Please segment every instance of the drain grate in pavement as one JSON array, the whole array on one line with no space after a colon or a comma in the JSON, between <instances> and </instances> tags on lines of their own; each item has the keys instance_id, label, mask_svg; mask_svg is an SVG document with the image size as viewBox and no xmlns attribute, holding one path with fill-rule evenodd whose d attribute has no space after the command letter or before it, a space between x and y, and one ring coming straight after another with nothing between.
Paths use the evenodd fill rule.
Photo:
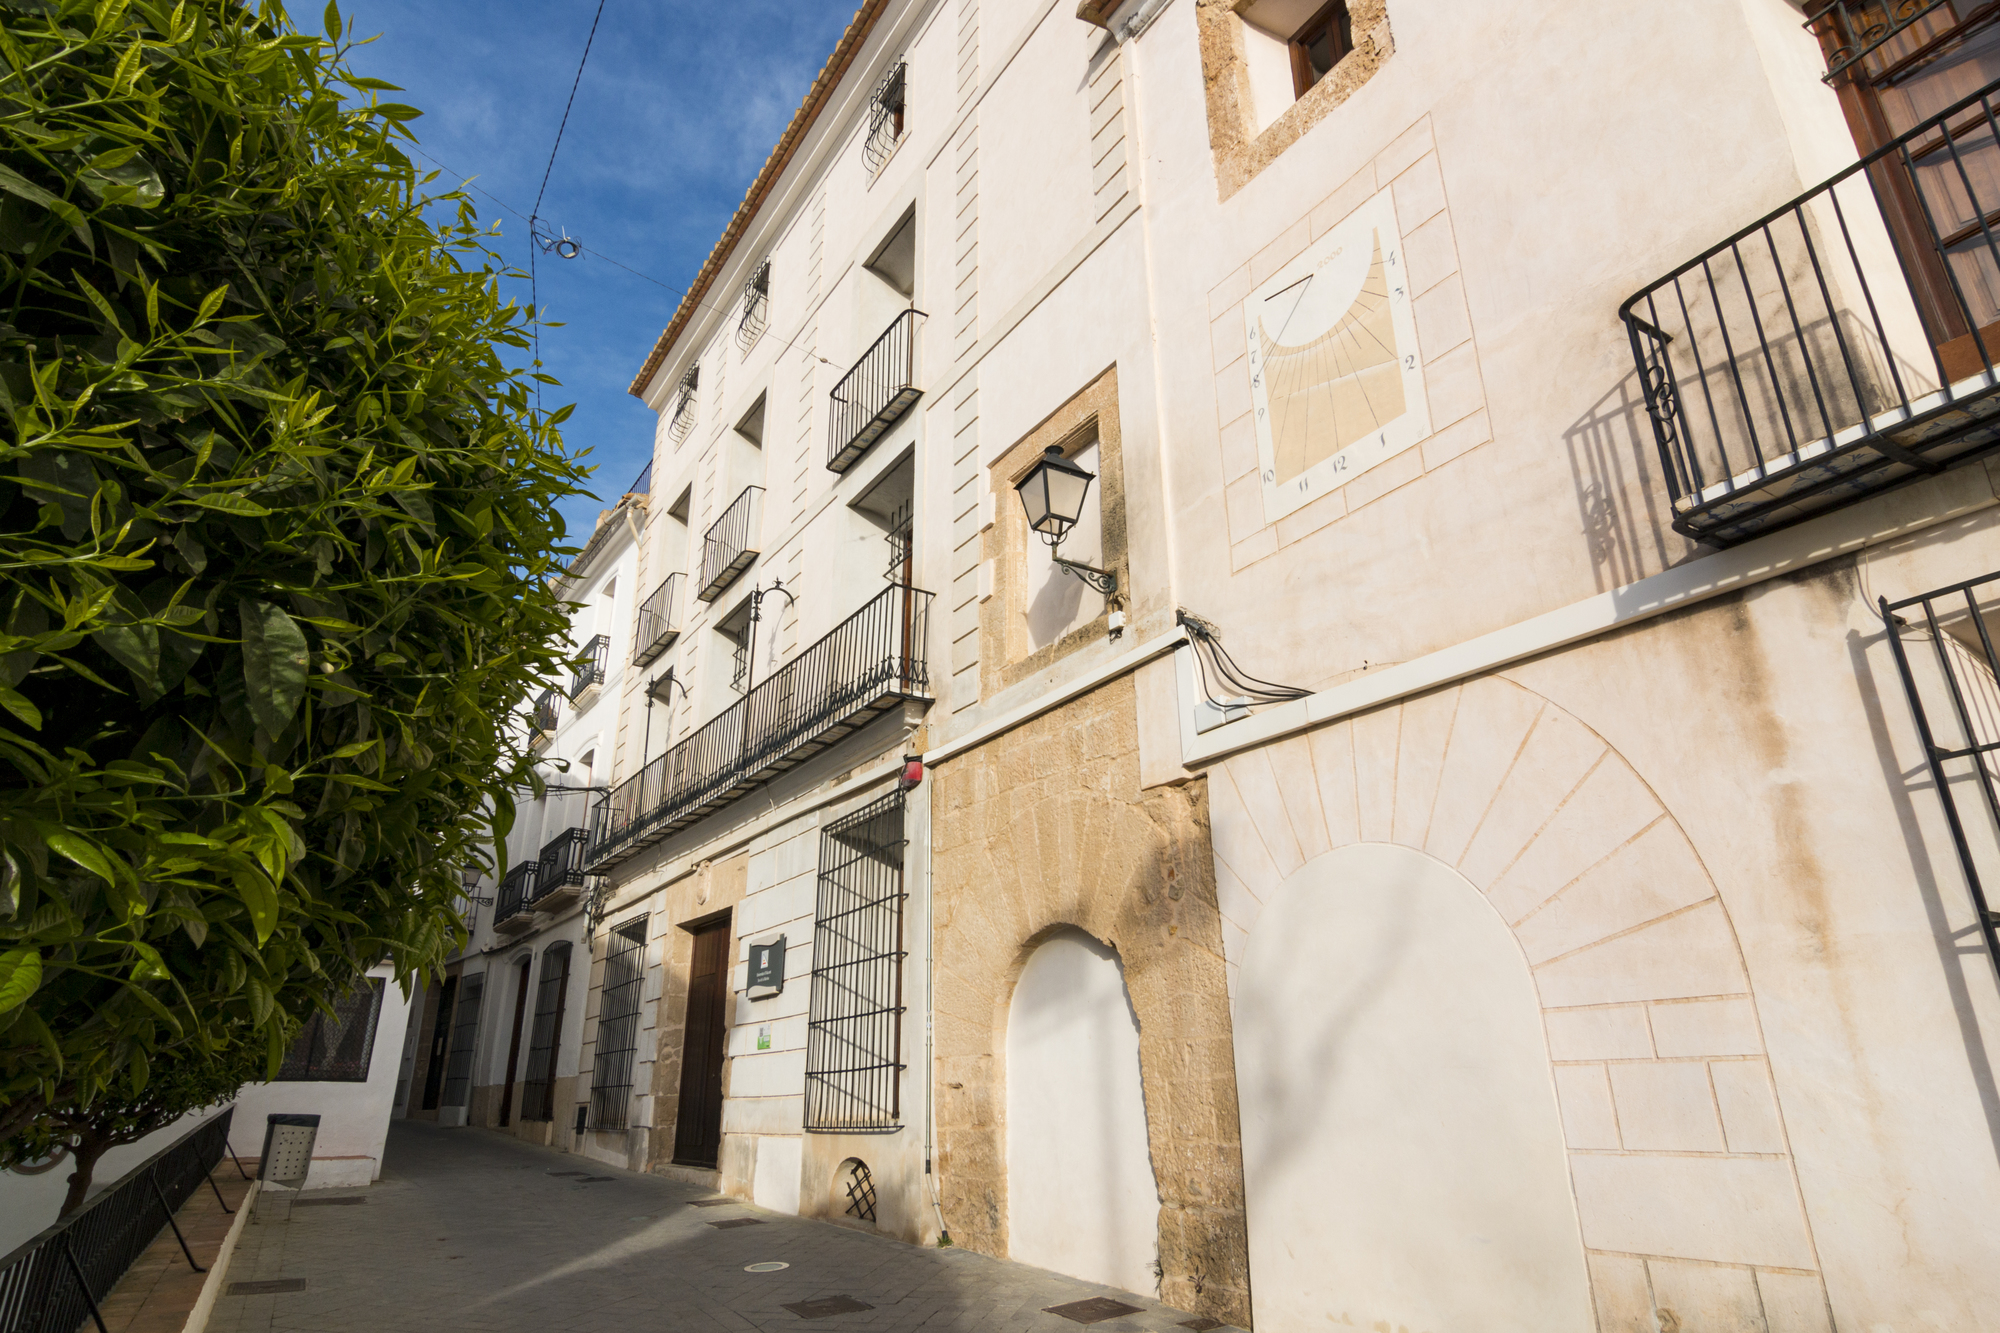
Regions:
<instances>
[{"instance_id":1,"label":"drain grate in pavement","mask_svg":"<svg viewBox=\"0 0 2000 1333\"><path fill-rule=\"evenodd\" d=\"M1055 1314L1078 1323L1089 1324L1140 1312L1140 1308L1106 1297L1097 1297L1052 1307L1046 1307L1044 1312Z\"/></svg>"},{"instance_id":2,"label":"drain grate in pavement","mask_svg":"<svg viewBox=\"0 0 2000 1333\"><path fill-rule=\"evenodd\" d=\"M1190 1329L1195 1333L1209 1333L1209 1331L1223 1326L1221 1321L1205 1317L1198 1317L1180 1323L1179 1327Z\"/></svg>"},{"instance_id":3,"label":"drain grate in pavement","mask_svg":"<svg viewBox=\"0 0 2000 1333\"><path fill-rule=\"evenodd\" d=\"M364 1197L350 1196L346 1197L312 1198L300 1198L293 1200L292 1207L359 1205L368 1202Z\"/></svg>"},{"instance_id":4,"label":"drain grate in pavement","mask_svg":"<svg viewBox=\"0 0 2000 1333\"><path fill-rule=\"evenodd\" d=\"M226 1294L232 1296L244 1296L295 1292L304 1290L307 1284L304 1279L283 1279L281 1280L245 1281L232 1282L228 1285Z\"/></svg>"},{"instance_id":5,"label":"drain grate in pavement","mask_svg":"<svg viewBox=\"0 0 2000 1333\"><path fill-rule=\"evenodd\" d=\"M763 1261L745 1266L743 1271L753 1273L765 1273L781 1271L789 1268L789 1263L781 1261Z\"/></svg>"},{"instance_id":6,"label":"drain grate in pavement","mask_svg":"<svg viewBox=\"0 0 2000 1333\"><path fill-rule=\"evenodd\" d=\"M804 1319L821 1318L839 1314L873 1310L873 1305L861 1302L845 1295L834 1295L818 1299L786 1304L782 1307Z\"/></svg>"},{"instance_id":7,"label":"drain grate in pavement","mask_svg":"<svg viewBox=\"0 0 2000 1333\"><path fill-rule=\"evenodd\" d=\"M716 1197L688 1201L688 1205L694 1207L707 1207L718 1206L731 1203L735 1201L727 1197Z\"/></svg>"},{"instance_id":8,"label":"drain grate in pavement","mask_svg":"<svg viewBox=\"0 0 2000 1333\"><path fill-rule=\"evenodd\" d=\"M711 1227L718 1229L728 1229L760 1224L760 1220L753 1218L735 1218L709 1223Z\"/></svg>"},{"instance_id":9,"label":"drain grate in pavement","mask_svg":"<svg viewBox=\"0 0 2000 1333\"><path fill-rule=\"evenodd\" d=\"M579 1183L591 1183L608 1182L614 1180L614 1177L606 1176L584 1176Z\"/></svg>"},{"instance_id":10,"label":"drain grate in pavement","mask_svg":"<svg viewBox=\"0 0 2000 1333\"><path fill-rule=\"evenodd\" d=\"M566 1170L564 1171L550 1171L545 1174L554 1177L580 1177L586 1175L586 1172L577 1170Z\"/></svg>"}]
</instances>

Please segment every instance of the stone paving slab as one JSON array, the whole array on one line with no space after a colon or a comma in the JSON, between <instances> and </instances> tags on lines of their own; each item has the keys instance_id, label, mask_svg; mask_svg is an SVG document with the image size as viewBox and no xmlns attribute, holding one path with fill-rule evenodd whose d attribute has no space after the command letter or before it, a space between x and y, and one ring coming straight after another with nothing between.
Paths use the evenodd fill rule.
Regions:
<instances>
[{"instance_id":1,"label":"stone paving slab","mask_svg":"<svg viewBox=\"0 0 2000 1333\"><path fill-rule=\"evenodd\" d=\"M713 1192L679 1181L604 1167L588 1182L569 1175L576 1158L485 1130L393 1122L382 1180L369 1190L324 1192L366 1198L359 1206L301 1208L283 1222L249 1223L236 1250L229 1281L305 1280L299 1292L222 1297L207 1333L565 1333L647 1333L651 1330L783 1331L844 1333L982 1333L987 1330L1074 1333L1084 1327L1045 1309L1101 1296L1121 1300L1138 1312L1086 1325L1097 1333L1178 1333L1192 1315L1143 1296L960 1250L915 1247L847 1227L773 1213L738 1202L700 1207ZM816 1308L836 1296L871 1308L805 1318L786 1306ZM770 1260L791 1265L779 1272L747 1273L744 1266ZM761 1225L718 1228L713 1223L755 1218Z\"/></svg>"},{"instance_id":2,"label":"stone paving slab","mask_svg":"<svg viewBox=\"0 0 2000 1333\"><path fill-rule=\"evenodd\" d=\"M99 1305L108 1333L179 1333L200 1296L206 1274L192 1269L173 1230L162 1223L159 1234ZM197 1261L205 1269L213 1264L233 1221L208 1184L200 1184L174 1217ZM251 1187L226 1157L212 1177L230 1211L241 1206ZM95 1325L86 1317L81 1333L94 1333Z\"/></svg>"}]
</instances>

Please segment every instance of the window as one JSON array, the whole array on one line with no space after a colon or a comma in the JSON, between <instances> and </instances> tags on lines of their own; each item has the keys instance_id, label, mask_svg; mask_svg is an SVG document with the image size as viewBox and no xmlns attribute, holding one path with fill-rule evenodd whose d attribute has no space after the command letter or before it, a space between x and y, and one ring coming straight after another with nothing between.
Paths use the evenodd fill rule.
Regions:
<instances>
[{"instance_id":1,"label":"window","mask_svg":"<svg viewBox=\"0 0 2000 1333\"><path fill-rule=\"evenodd\" d=\"M738 607L716 625L716 630L730 654L729 687L738 693L747 691L751 638L751 600L747 597Z\"/></svg>"},{"instance_id":2,"label":"window","mask_svg":"<svg viewBox=\"0 0 2000 1333\"><path fill-rule=\"evenodd\" d=\"M460 984L455 1023L452 1029L444 1089L443 1103L447 1108L468 1106L477 1029L483 995L483 974L472 974L463 978Z\"/></svg>"},{"instance_id":3,"label":"window","mask_svg":"<svg viewBox=\"0 0 2000 1333\"><path fill-rule=\"evenodd\" d=\"M537 993L526 1078L520 1115L523 1121L547 1121L552 1119L555 1071L564 1014L571 950L569 942L559 942L545 950Z\"/></svg>"},{"instance_id":4,"label":"window","mask_svg":"<svg viewBox=\"0 0 2000 1333\"><path fill-rule=\"evenodd\" d=\"M871 96L868 132L863 151L865 162L872 173L884 165L904 135L906 104L906 63L899 61L880 81Z\"/></svg>"},{"instance_id":5,"label":"window","mask_svg":"<svg viewBox=\"0 0 2000 1333\"><path fill-rule=\"evenodd\" d=\"M644 948L648 918L644 915L613 929L608 938L589 1116L590 1127L599 1130L623 1130L627 1128L634 1064L638 1048L645 954Z\"/></svg>"},{"instance_id":6,"label":"window","mask_svg":"<svg viewBox=\"0 0 2000 1333\"><path fill-rule=\"evenodd\" d=\"M668 433L677 444L684 441L691 432L695 421L696 392L699 384L699 364L688 369L676 389L673 402L668 414Z\"/></svg>"},{"instance_id":7,"label":"window","mask_svg":"<svg viewBox=\"0 0 2000 1333\"><path fill-rule=\"evenodd\" d=\"M770 263L766 261L757 266L745 283L742 296L742 310L737 328L736 339L740 352L748 353L767 325Z\"/></svg>"},{"instance_id":8,"label":"window","mask_svg":"<svg viewBox=\"0 0 2000 1333\"><path fill-rule=\"evenodd\" d=\"M828 825L821 835L807 1036L805 1130L821 1132L895 1128L899 1119L900 1032L902 1015L904 795L896 792Z\"/></svg>"},{"instance_id":9,"label":"window","mask_svg":"<svg viewBox=\"0 0 2000 1333\"><path fill-rule=\"evenodd\" d=\"M1345 0L1332 0L1293 34L1289 44L1292 61L1295 96L1304 96L1352 47L1350 20Z\"/></svg>"},{"instance_id":10,"label":"window","mask_svg":"<svg viewBox=\"0 0 2000 1333\"><path fill-rule=\"evenodd\" d=\"M276 1081L367 1081L385 984L379 977L368 981L332 1002L332 1015L316 1011L306 1022L281 1065Z\"/></svg>"},{"instance_id":11,"label":"window","mask_svg":"<svg viewBox=\"0 0 2000 1333\"><path fill-rule=\"evenodd\" d=\"M734 432L760 450L764 440L767 394L760 393L753 404L736 423Z\"/></svg>"}]
</instances>

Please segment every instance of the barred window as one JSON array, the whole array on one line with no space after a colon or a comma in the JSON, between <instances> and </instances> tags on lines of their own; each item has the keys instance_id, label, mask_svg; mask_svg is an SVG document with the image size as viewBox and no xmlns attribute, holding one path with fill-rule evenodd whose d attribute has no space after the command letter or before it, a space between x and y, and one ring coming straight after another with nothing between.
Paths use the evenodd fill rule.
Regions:
<instances>
[{"instance_id":1,"label":"barred window","mask_svg":"<svg viewBox=\"0 0 2000 1333\"><path fill-rule=\"evenodd\" d=\"M607 944L589 1122L594 1130L622 1130L627 1129L634 1068L639 1042L641 1004L643 991L647 916L643 915L611 930Z\"/></svg>"},{"instance_id":2,"label":"barred window","mask_svg":"<svg viewBox=\"0 0 2000 1333\"><path fill-rule=\"evenodd\" d=\"M745 283L742 298L742 309L736 333L736 340L740 350L747 353L764 330L768 321L768 307L770 263L766 260L755 268Z\"/></svg>"},{"instance_id":3,"label":"barred window","mask_svg":"<svg viewBox=\"0 0 2000 1333\"><path fill-rule=\"evenodd\" d=\"M895 1128L899 1120L900 1040L902 1020L904 796L895 792L826 827L820 845L807 1037L805 1128L809 1131L846 1131Z\"/></svg>"},{"instance_id":4,"label":"barred window","mask_svg":"<svg viewBox=\"0 0 2000 1333\"><path fill-rule=\"evenodd\" d=\"M553 1119L554 1080L569 974L571 947L568 942L557 942L544 951L537 993L528 1064L522 1100L521 1119L525 1121L548 1121Z\"/></svg>"},{"instance_id":5,"label":"barred window","mask_svg":"<svg viewBox=\"0 0 2000 1333\"><path fill-rule=\"evenodd\" d=\"M461 978L455 1020L451 1035L444 1090L443 1104L448 1107L468 1106L477 1030L483 992L483 974L472 974Z\"/></svg>"},{"instance_id":6,"label":"barred window","mask_svg":"<svg viewBox=\"0 0 2000 1333\"><path fill-rule=\"evenodd\" d=\"M696 396L699 385L699 363L687 370L676 388L673 406L668 416L668 433L676 444L685 440L695 424Z\"/></svg>"},{"instance_id":7,"label":"barred window","mask_svg":"<svg viewBox=\"0 0 2000 1333\"><path fill-rule=\"evenodd\" d=\"M367 1081L385 984L377 977L335 999L332 1016L317 1011L307 1020L282 1063L276 1081Z\"/></svg>"},{"instance_id":8,"label":"barred window","mask_svg":"<svg viewBox=\"0 0 2000 1333\"><path fill-rule=\"evenodd\" d=\"M880 169L904 135L907 97L907 64L900 61L885 74L871 95L868 134L863 146L863 155L868 169L872 172Z\"/></svg>"}]
</instances>

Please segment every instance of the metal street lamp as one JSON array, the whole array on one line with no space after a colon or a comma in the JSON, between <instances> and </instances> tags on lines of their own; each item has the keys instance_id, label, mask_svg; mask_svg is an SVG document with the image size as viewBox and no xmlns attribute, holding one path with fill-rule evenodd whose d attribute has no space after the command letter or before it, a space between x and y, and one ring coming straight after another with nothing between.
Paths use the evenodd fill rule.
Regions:
<instances>
[{"instance_id":1,"label":"metal street lamp","mask_svg":"<svg viewBox=\"0 0 2000 1333\"><path fill-rule=\"evenodd\" d=\"M1059 446L1051 446L1016 486L1031 529L1041 535L1052 551L1052 562L1107 597L1116 592L1117 580L1114 573L1060 557L1059 545L1082 515L1085 498L1094 475L1064 457Z\"/></svg>"}]
</instances>

